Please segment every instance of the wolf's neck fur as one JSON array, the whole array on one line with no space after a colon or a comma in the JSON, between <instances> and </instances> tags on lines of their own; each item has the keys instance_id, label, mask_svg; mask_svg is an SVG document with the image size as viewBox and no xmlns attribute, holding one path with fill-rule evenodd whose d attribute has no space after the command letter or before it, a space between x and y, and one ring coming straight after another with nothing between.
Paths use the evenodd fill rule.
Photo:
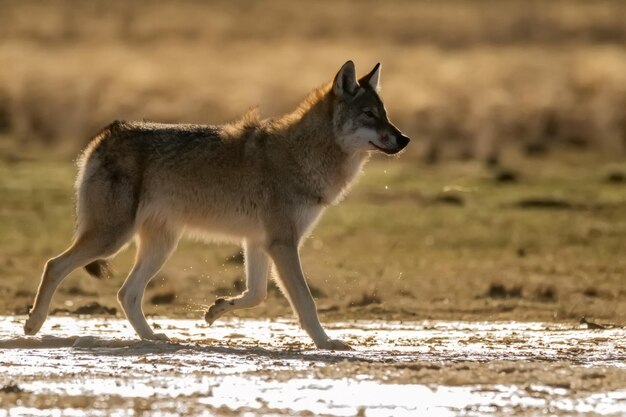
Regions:
<instances>
[{"instance_id":1,"label":"wolf's neck fur","mask_svg":"<svg viewBox=\"0 0 626 417\"><path fill-rule=\"evenodd\" d=\"M304 186L321 199L320 203L325 205L338 202L358 175L363 164L368 158L367 152L348 154L338 145L333 128L332 111L332 97L329 92L329 86L323 86L311 93L294 112L284 116L276 121L274 133L283 141L291 153L292 161L297 165L300 176L300 180Z\"/></svg>"}]
</instances>

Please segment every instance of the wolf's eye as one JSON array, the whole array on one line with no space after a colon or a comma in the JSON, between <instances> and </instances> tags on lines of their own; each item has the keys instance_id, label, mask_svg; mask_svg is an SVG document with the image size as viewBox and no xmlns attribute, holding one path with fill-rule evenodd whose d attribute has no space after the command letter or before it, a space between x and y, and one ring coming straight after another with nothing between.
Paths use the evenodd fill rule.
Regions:
<instances>
[{"instance_id":1,"label":"wolf's eye","mask_svg":"<svg viewBox=\"0 0 626 417\"><path fill-rule=\"evenodd\" d=\"M363 115L364 113L367 117L372 118L376 118L376 116L373 112L369 110L365 110L364 112L363 110Z\"/></svg>"}]
</instances>

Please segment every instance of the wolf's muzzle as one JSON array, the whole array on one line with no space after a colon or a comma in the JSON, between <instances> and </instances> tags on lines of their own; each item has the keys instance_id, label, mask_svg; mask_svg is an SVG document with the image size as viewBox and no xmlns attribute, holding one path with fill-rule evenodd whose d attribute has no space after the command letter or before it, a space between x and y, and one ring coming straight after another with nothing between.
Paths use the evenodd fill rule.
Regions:
<instances>
[{"instance_id":1,"label":"wolf's muzzle","mask_svg":"<svg viewBox=\"0 0 626 417\"><path fill-rule=\"evenodd\" d=\"M378 150L390 155L398 153L406 147L410 140L411 139L402 134L397 135L399 136L395 136L395 146L392 148L388 148L379 146L371 140L369 143ZM390 142L387 138L386 142Z\"/></svg>"},{"instance_id":2,"label":"wolf's muzzle","mask_svg":"<svg viewBox=\"0 0 626 417\"><path fill-rule=\"evenodd\" d=\"M398 153L404 149L408 144L410 142L410 138L403 134L399 133L395 138L396 146L394 149L389 150L388 154L394 154Z\"/></svg>"},{"instance_id":3,"label":"wolf's muzzle","mask_svg":"<svg viewBox=\"0 0 626 417\"><path fill-rule=\"evenodd\" d=\"M401 135L397 137L396 141L399 149L397 150L399 151L403 149L407 146L410 141L410 138L405 135L401 134Z\"/></svg>"}]
</instances>

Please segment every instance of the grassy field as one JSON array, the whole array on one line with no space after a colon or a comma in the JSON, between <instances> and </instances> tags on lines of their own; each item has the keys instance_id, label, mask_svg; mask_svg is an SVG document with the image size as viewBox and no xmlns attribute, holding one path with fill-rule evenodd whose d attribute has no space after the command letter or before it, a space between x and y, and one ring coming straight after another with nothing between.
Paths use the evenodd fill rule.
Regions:
<instances>
[{"instance_id":1,"label":"grassy field","mask_svg":"<svg viewBox=\"0 0 626 417\"><path fill-rule=\"evenodd\" d=\"M341 205L331 208L302 249L304 267L326 319L344 319L348 317L500 319L576 320L583 316L621 322L626 321L626 292L623 284L626 271L626 196L625 163L609 163L596 157L563 154L559 157L529 162L511 155L507 169L488 170L476 162L453 163L440 167L422 167L407 158L375 160L371 162L356 189ZM64 161L4 163L0 167L3 224L0 233L0 313L23 312L33 298L44 261L64 249L72 237L74 165ZM148 290L146 308L149 313L202 318L200 311L218 295L235 294L244 276L236 247L211 245L185 240ZM134 248L130 248L115 259L116 277L104 282L91 279L82 271L74 273L62 286L52 305L62 313L95 300L108 307L116 307L115 294L131 265ZM262 307L240 313L245 316L273 316L289 314L289 306L276 289ZM159 294L165 301L149 301Z\"/></svg>"},{"instance_id":2,"label":"grassy field","mask_svg":"<svg viewBox=\"0 0 626 417\"><path fill-rule=\"evenodd\" d=\"M309 90L332 78L342 63L352 58L362 73L379 61L383 63L382 93L393 121L414 140L400 159L377 159L371 162L355 191L338 207L332 207L302 249L304 264L325 319L360 317L578 320L581 316L626 322L626 163L626 11L621 1L496 1L492 0L291 2L138 2L0 1L0 232L0 313L25 312L34 295L43 264L66 247L72 237L74 166L71 161L94 133L114 119L148 119L167 122L219 123L233 119L258 103L263 116L271 117L292 109ZM146 308L149 313L195 317L219 295L237 292L243 273L237 248L185 241L148 290ZM116 258L117 277L107 282L94 281L78 271L65 282L53 302L59 314L95 300L108 307L116 307L115 294L132 262L132 248ZM288 305L275 289L265 305L240 315L269 316L289 314Z\"/></svg>"}]
</instances>

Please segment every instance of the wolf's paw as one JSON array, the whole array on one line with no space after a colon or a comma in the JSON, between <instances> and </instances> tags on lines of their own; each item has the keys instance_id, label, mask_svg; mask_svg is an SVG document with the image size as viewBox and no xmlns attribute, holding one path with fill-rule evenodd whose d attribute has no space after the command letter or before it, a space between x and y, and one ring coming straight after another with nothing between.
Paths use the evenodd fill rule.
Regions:
<instances>
[{"instance_id":1,"label":"wolf's paw","mask_svg":"<svg viewBox=\"0 0 626 417\"><path fill-rule=\"evenodd\" d=\"M228 305L228 300L222 298L218 298L213 305L209 308L205 314L205 320L210 326L216 320L223 315L226 310L226 305Z\"/></svg>"},{"instance_id":2,"label":"wolf's paw","mask_svg":"<svg viewBox=\"0 0 626 417\"><path fill-rule=\"evenodd\" d=\"M24 334L27 335L34 335L39 331L43 324L43 320L34 315L29 315L24 325Z\"/></svg>"},{"instance_id":3,"label":"wolf's paw","mask_svg":"<svg viewBox=\"0 0 626 417\"><path fill-rule=\"evenodd\" d=\"M329 339L321 343L316 344L317 348L326 350L339 351L343 351L352 350L351 346L339 340L333 339Z\"/></svg>"},{"instance_id":4,"label":"wolf's paw","mask_svg":"<svg viewBox=\"0 0 626 417\"><path fill-rule=\"evenodd\" d=\"M147 335L146 337L142 337L141 336L142 340L159 341L170 341L170 339L166 334L162 333L153 333L155 334Z\"/></svg>"}]
</instances>

